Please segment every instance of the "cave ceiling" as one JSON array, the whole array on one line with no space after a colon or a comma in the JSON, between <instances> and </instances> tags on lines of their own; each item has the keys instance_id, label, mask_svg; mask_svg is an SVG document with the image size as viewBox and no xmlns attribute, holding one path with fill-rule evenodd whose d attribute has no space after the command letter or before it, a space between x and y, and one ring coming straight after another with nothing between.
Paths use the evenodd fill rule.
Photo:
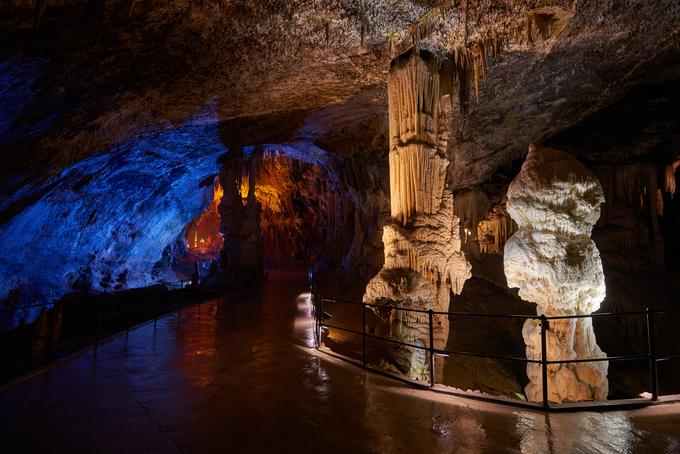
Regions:
<instances>
[{"instance_id":1,"label":"cave ceiling","mask_svg":"<svg viewBox=\"0 0 680 454\"><path fill-rule=\"evenodd\" d=\"M219 136L226 147L306 139L333 153L345 154L383 144L377 137L384 135L386 112L386 80L391 58L416 42L441 60L449 59L462 44L490 36L503 36L505 44L499 55L489 61L487 79L480 81L478 101L473 91L466 120L458 123L453 171L453 188L479 183L526 153L529 144L545 141L611 105L635 88L659 84L673 84L680 76L680 6L677 1L559 1L501 0L435 1L381 0L154 1L48 2L37 31L30 1L12 1L2 15L0 34L0 77L23 89L11 108L3 107L0 137L3 194L36 178L45 178L76 162L113 147L132 136L147 133L160 123L179 125L212 104L220 121ZM533 34L528 37L527 20L532 17Z\"/></svg>"}]
</instances>

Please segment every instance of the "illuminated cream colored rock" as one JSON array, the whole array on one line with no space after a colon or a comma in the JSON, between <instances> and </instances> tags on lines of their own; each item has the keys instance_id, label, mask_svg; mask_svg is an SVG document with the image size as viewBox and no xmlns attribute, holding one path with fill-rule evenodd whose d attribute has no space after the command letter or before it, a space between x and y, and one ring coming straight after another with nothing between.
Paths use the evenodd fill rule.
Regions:
<instances>
[{"instance_id":1,"label":"illuminated cream colored rock","mask_svg":"<svg viewBox=\"0 0 680 454\"><path fill-rule=\"evenodd\" d=\"M537 304L537 314L550 316L590 314L598 309L605 296L605 284L599 252L594 242L590 238L592 228L600 215L600 205L605 199L599 180L577 160L565 152L546 148L540 149L532 146L520 172L508 188L507 211L520 228L505 245L504 268L509 287L519 287L519 297ZM548 387L549 399L556 402L594 400L605 400L608 394L607 361L548 365ZM597 346L591 318L551 320L547 334L547 360L565 360L606 357L605 353ZM541 359L540 320L528 320L523 327L523 335L527 348L527 359ZM536 364L528 364L527 371L530 381L525 390L529 400L538 401L542 399L541 366Z\"/></svg>"},{"instance_id":2,"label":"illuminated cream colored rock","mask_svg":"<svg viewBox=\"0 0 680 454\"><path fill-rule=\"evenodd\" d=\"M383 237L385 260L382 270L368 283L363 302L385 306L374 311L389 322L390 337L413 346L397 345L391 354L397 368L413 379L429 379L430 367L427 351L412 346L429 347L429 315L423 312L390 310L386 308L397 306L420 310L448 311L451 291L461 293L465 280L470 277L470 266L461 250L459 219L453 214L453 195L445 184L449 161L447 157L447 141L450 121L449 102L441 102L438 70L434 62L429 62L418 56L412 56L404 61L397 62L391 69L388 80L390 139L390 185L392 221L384 226ZM448 316L435 315L433 322L434 348L445 349L449 331Z\"/></svg>"}]
</instances>

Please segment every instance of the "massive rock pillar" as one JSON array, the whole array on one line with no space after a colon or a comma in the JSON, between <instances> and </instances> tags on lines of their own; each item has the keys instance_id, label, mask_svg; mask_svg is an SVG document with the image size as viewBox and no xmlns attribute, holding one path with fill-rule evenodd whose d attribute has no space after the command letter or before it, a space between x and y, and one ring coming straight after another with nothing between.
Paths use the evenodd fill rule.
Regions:
<instances>
[{"instance_id":1,"label":"massive rock pillar","mask_svg":"<svg viewBox=\"0 0 680 454\"><path fill-rule=\"evenodd\" d=\"M600 205L604 200L603 190L597 178L579 162L569 154L553 149L531 147L521 171L508 188L507 211L520 228L505 245L504 267L509 287L519 287L519 296L527 301L537 303L537 314L551 316L591 314L598 309L605 296L605 284L599 251L590 237L593 226L600 216ZM595 400L605 400L608 394L607 361L548 365L548 384L549 400L557 402ZM596 342L591 318L550 320L547 332L547 360L566 360L607 357ZM524 324L523 333L529 359L541 359L541 332L540 321L531 319ZM529 400L538 401L542 399L541 365L529 363L527 371L530 381L525 390Z\"/></svg>"},{"instance_id":2,"label":"massive rock pillar","mask_svg":"<svg viewBox=\"0 0 680 454\"><path fill-rule=\"evenodd\" d=\"M471 268L460 248L459 220L453 213L453 195L446 185L447 169L450 163L447 150L447 142L451 120L448 102L441 102L440 77L436 62L415 54L394 63L388 77L390 151L389 155L390 175L391 221L384 226L383 235L385 261L382 270L368 283L363 302L384 306L385 310L376 310L389 324L390 338L409 344L429 348L429 321L427 313L392 310L387 308L396 306L422 310L448 311L451 290L459 294ZM430 370L427 351L421 349L399 345L392 350L394 366L413 379L428 379ZM434 348L444 349L449 335L448 316L441 315L434 318Z\"/></svg>"},{"instance_id":3,"label":"massive rock pillar","mask_svg":"<svg viewBox=\"0 0 680 454\"><path fill-rule=\"evenodd\" d=\"M259 153L249 157L245 157L240 149L228 152L220 178L223 183L224 192L220 206L221 222L221 229L224 239L224 245L220 255L221 259L220 285L226 288L234 288L258 285L264 282L263 258L264 254L264 244L260 229L260 206L255 197L255 185L257 177L259 164Z\"/></svg>"}]
</instances>

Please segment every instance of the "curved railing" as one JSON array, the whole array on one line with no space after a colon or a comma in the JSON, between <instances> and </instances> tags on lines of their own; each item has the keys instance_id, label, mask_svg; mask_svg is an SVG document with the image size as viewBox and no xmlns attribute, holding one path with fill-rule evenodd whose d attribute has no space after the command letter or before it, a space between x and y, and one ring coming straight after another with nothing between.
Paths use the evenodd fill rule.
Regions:
<instances>
[{"instance_id":1,"label":"curved railing","mask_svg":"<svg viewBox=\"0 0 680 454\"><path fill-rule=\"evenodd\" d=\"M680 351L657 355L657 333L655 329L655 323L658 317L667 314L680 314L680 309L635 311L614 313L595 313L588 315L542 316L527 314L498 314L424 310L404 307L386 306L343 300L323 298L312 289L312 296L314 311L316 348L320 350L379 373L420 386L427 386L445 392L471 397L548 409L602 406L612 407L612 401L589 402L575 402L567 405L551 403L549 399L548 365L575 363L588 363L606 361L612 363L626 361L647 361L651 396L643 401L655 401L659 398L658 363L680 357ZM551 320L559 320L585 318L610 318L644 316L646 353L642 354L617 355L602 357L556 360L548 359L546 335ZM488 394L464 392L439 385L435 379L435 355L447 356L465 356L497 360L537 364L541 365L542 391L542 402L531 402L519 399L503 398ZM529 359L525 357L506 355L499 355L476 351L439 349L434 347L434 339L433 320L435 316L524 320L531 319L539 320L541 329L541 352L540 359ZM367 362L366 339L373 339L424 351L429 357L429 383L414 381L403 375L399 375L373 366ZM419 345L367 332L366 314L368 309L386 309L427 314L429 338L425 345ZM329 329L346 332L361 337L361 357L360 361L334 351L323 345L324 331ZM335 304L358 307L361 311L361 331L332 323L332 315L326 312L330 304ZM615 400L616 405L640 404L642 399L630 399Z\"/></svg>"}]
</instances>

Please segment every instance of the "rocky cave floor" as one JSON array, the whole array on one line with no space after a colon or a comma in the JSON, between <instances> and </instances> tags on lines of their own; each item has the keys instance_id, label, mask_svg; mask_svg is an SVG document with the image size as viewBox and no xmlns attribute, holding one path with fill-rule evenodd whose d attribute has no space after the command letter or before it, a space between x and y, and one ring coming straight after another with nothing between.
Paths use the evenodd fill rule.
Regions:
<instances>
[{"instance_id":1,"label":"rocky cave floor","mask_svg":"<svg viewBox=\"0 0 680 454\"><path fill-rule=\"evenodd\" d=\"M5 444L24 451L97 452L212 452L226 449L241 452L517 452L673 452L680 447L680 403L667 403L638 410L547 414L424 392L312 351L312 325L304 275L274 272L266 286L221 297L161 319L155 327L152 323L105 343L100 349L0 394L0 433Z\"/></svg>"}]
</instances>

